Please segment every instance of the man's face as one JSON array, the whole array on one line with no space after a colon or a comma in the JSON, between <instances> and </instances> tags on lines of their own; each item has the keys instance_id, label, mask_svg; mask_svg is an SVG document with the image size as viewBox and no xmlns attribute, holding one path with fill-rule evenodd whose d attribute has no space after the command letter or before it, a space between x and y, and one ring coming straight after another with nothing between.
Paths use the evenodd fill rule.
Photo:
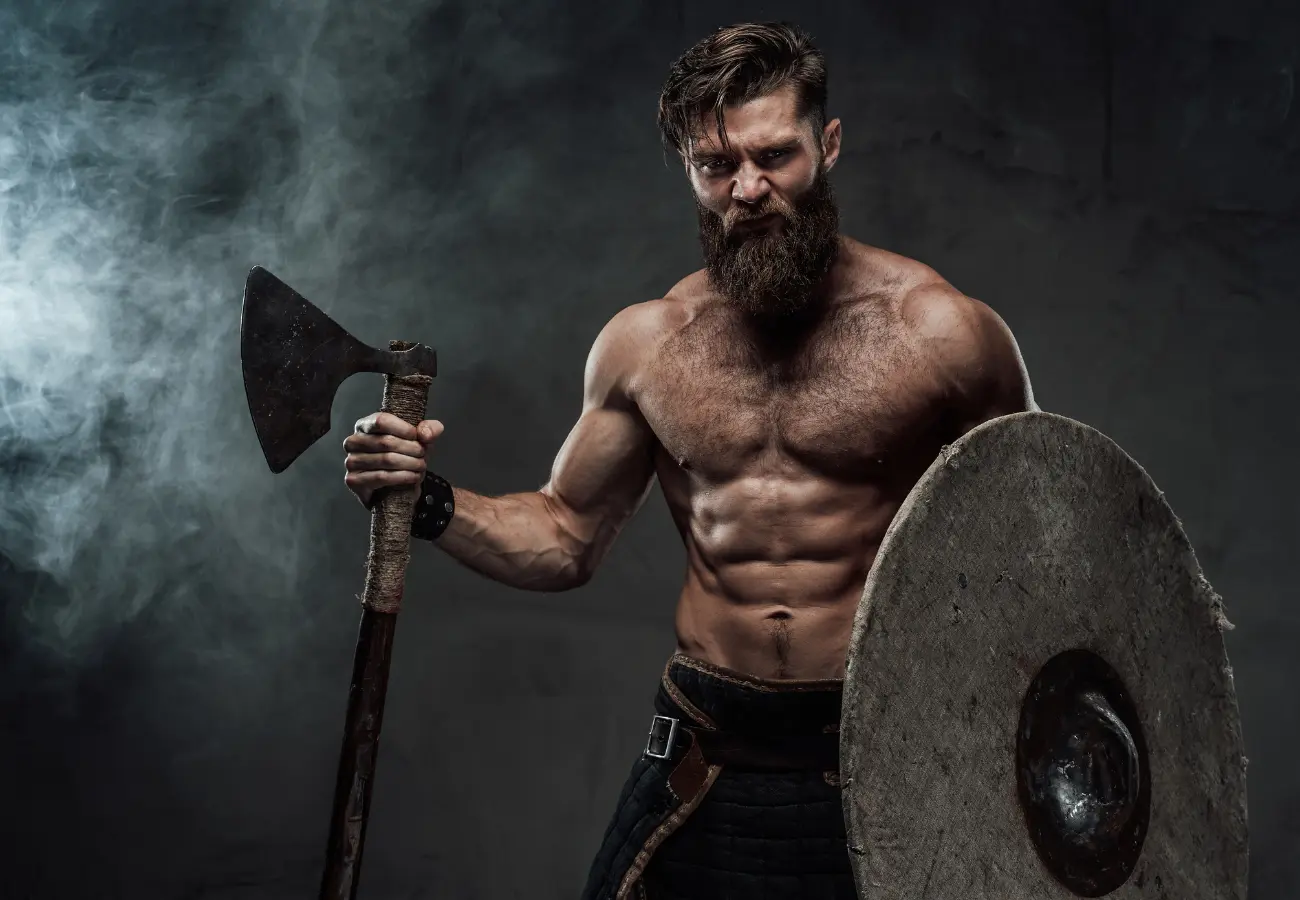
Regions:
<instances>
[{"instance_id":1,"label":"man's face","mask_svg":"<svg viewBox=\"0 0 1300 900\"><path fill-rule=\"evenodd\" d=\"M728 302L757 319L779 318L805 309L814 299L816 287L833 263L838 243L838 215L826 174L838 158L840 123L835 119L819 134L808 120L799 117L796 89L789 87L725 111L725 121L729 150L723 148L714 122L706 121L684 159L698 208L701 240L708 274L715 287Z\"/></svg>"}]
</instances>

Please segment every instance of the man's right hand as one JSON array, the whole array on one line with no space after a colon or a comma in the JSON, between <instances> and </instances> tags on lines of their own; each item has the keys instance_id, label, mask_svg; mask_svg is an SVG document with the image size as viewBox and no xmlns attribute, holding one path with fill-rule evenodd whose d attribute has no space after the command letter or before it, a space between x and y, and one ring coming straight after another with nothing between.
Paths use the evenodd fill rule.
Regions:
<instances>
[{"instance_id":1,"label":"man's right hand","mask_svg":"<svg viewBox=\"0 0 1300 900\"><path fill-rule=\"evenodd\" d=\"M425 476L427 454L433 443L443 433L444 427L438 420L424 420L414 427L391 413L380 412L356 421L353 433L344 441L346 474L344 482L365 507L369 509L375 492L381 488L400 485L420 484Z\"/></svg>"}]
</instances>

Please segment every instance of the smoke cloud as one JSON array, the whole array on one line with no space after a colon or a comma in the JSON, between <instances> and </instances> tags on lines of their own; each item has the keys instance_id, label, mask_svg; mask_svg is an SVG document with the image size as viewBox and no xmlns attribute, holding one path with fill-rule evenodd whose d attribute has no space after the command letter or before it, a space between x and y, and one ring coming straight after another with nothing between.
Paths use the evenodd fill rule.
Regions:
<instances>
[{"instance_id":1,"label":"smoke cloud","mask_svg":"<svg viewBox=\"0 0 1300 900\"><path fill-rule=\"evenodd\" d=\"M265 596L288 595L301 578L302 541L314 538L311 498L273 485L257 457L239 382L237 337L242 277L254 262L272 268L325 308L367 277L366 291L410 307L410 285L375 282L374 247L416 223L428 193L384 194L385 159L356 142L374 139L373 120L398 84L386 85L378 60L410 56L418 6L399 3L352 11L320 0L279 3L17 3L0 10L0 271L0 554L14 571L37 575L38 589L8 599L29 639L70 664L89 657L105 636L159 602L175 617L205 598L221 597L229 616ZM456 222L447 212L424 223L427 233Z\"/></svg>"},{"instance_id":2,"label":"smoke cloud","mask_svg":"<svg viewBox=\"0 0 1300 900\"><path fill-rule=\"evenodd\" d=\"M538 145L577 130L541 102L573 73L564 55L577 41L624 35L628 10L569 17L493 3L421 2L358 4L319 0L17 0L0 6L0 715L11 738L0 743L0 768L23 773L5 801L21 813L0 830L10 858L0 891L30 885L38 896L222 896L258 884L268 897L298 896L317 876L364 565L366 517L343 488L341 441L350 421L379 405L381 378L359 375L340 391L331 434L281 475L271 476L257 446L240 380L238 329L243 281L252 264L266 266L368 344L406 337L437 346L443 366L433 394L453 433L485 405L523 424L533 403L500 376L474 377L496 361L546 354L570 339L575 379L594 323L638 285L635 276L609 291L621 263L609 253L553 301L540 274L551 270L568 221L585 218L539 174ZM480 440L460 476L472 482L475 464L505 471L531 437ZM529 475L502 488L535 487L550 461L537 453ZM372 890L382 890L382 846L369 851ZM564 415L535 438L553 452ZM389 745L386 770L401 772L401 752Z\"/></svg>"}]
</instances>

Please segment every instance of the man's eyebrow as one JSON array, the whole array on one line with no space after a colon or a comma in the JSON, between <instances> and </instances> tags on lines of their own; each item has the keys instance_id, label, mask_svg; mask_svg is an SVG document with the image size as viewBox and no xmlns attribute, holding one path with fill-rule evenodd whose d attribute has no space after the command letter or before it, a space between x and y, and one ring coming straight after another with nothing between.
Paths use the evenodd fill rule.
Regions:
<instances>
[{"instance_id":1,"label":"man's eyebrow","mask_svg":"<svg viewBox=\"0 0 1300 900\"><path fill-rule=\"evenodd\" d=\"M755 153L760 155L768 153L793 150L800 146L800 139L796 136L766 142L755 149ZM726 161L734 159L734 154L718 148L701 149L692 149L690 157L694 162L717 161Z\"/></svg>"},{"instance_id":2,"label":"man's eyebrow","mask_svg":"<svg viewBox=\"0 0 1300 900\"><path fill-rule=\"evenodd\" d=\"M791 136L769 141L760 148L760 152L768 152L794 149L800 145L800 140L798 136Z\"/></svg>"}]
</instances>

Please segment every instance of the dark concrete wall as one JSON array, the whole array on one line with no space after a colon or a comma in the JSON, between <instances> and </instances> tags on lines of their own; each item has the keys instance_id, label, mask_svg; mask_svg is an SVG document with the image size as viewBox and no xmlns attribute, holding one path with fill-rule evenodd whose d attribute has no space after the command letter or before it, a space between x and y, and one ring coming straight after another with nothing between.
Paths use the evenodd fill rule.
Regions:
<instances>
[{"instance_id":1,"label":"dark concrete wall","mask_svg":"<svg viewBox=\"0 0 1300 900\"><path fill-rule=\"evenodd\" d=\"M246 267L264 263L369 342L411 336L437 345L444 365L432 402L448 426L437 467L454 481L491 493L537 487L578 409L583 358L597 330L621 305L658 296L699 261L682 173L662 161L652 119L657 90L674 55L715 26L742 19L795 18L816 36L831 62L833 113L844 118L845 152L834 176L847 233L923 260L1001 313L1018 336L1042 406L1101 428L1145 464L1182 518L1237 628L1229 637L1250 760L1253 898L1283 900L1300 890L1300 782L1291 759L1300 736L1300 617L1292 574L1297 542L1295 299L1300 282L1300 113L1294 105L1300 13L1273 3L940 0L924 3L401 2L11 1L0 12L0 690L2 797L0 896L42 898L288 898L314 893L355 627L368 521L341 486L341 437L379 398L376 378L346 384L335 407L335 432L279 478L267 473L247 418L237 369L238 300ZM418 547L399 636L362 893L368 898L574 897L644 729L652 684L672 644L671 611L684 560L660 499L653 496L591 585L567 595L533 596L493 585Z\"/></svg>"}]
</instances>

